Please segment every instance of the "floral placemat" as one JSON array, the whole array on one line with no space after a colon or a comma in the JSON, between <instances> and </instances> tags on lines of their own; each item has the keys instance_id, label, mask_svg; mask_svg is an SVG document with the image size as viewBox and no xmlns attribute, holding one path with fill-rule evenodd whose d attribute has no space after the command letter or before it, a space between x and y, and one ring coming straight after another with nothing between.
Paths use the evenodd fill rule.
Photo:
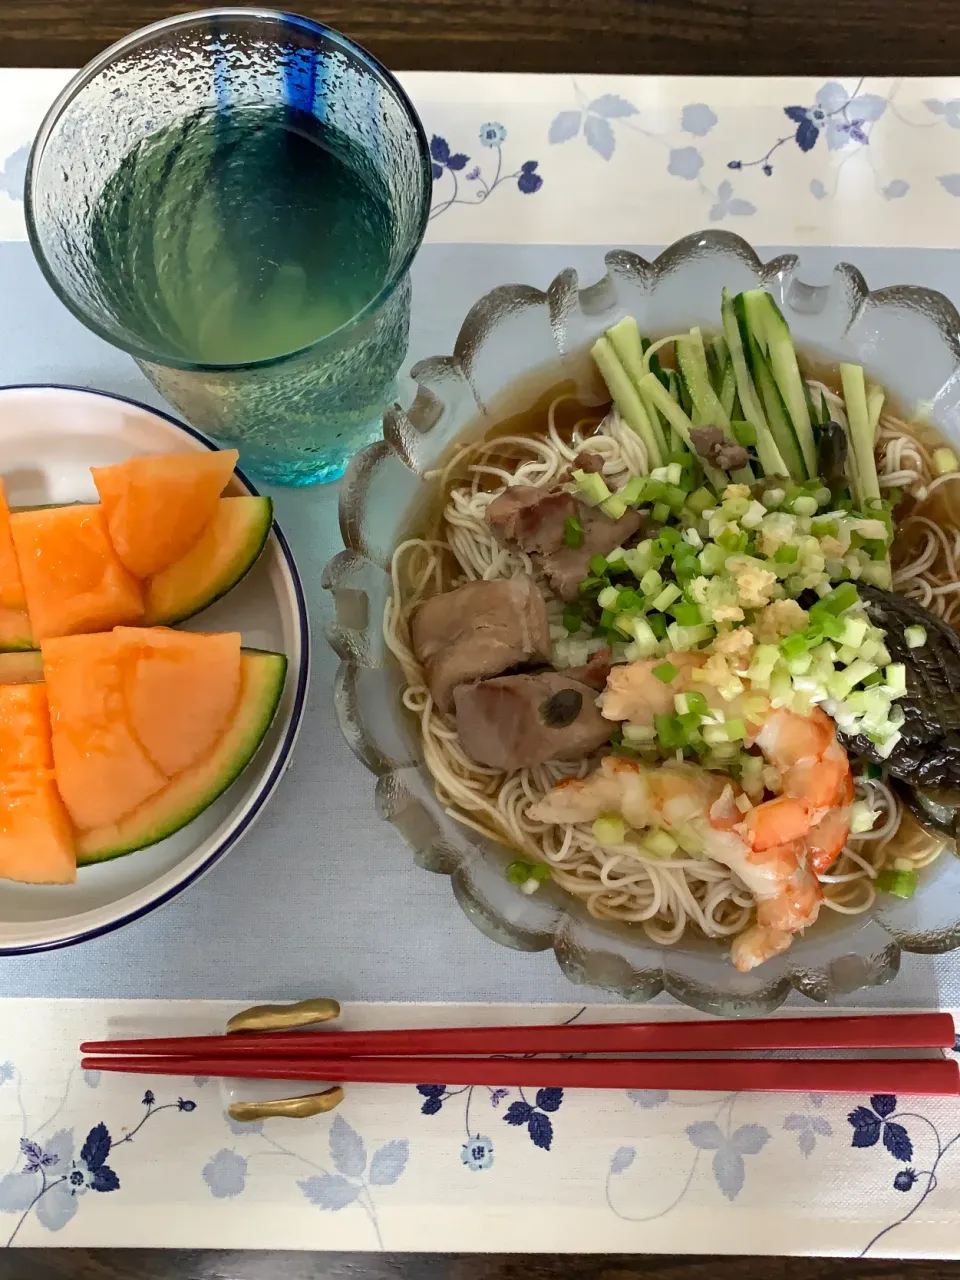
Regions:
<instances>
[{"instance_id":1,"label":"floral placemat","mask_svg":"<svg viewBox=\"0 0 960 1280\"><path fill-rule=\"evenodd\" d=\"M523 1251L655 1251L908 1256L953 1256L960 1236L960 1100L797 1095L447 1088L441 1081L412 1086L350 1086L338 1111L309 1120L236 1124L224 1111L229 1094L218 1080L127 1077L79 1071L76 1047L83 1038L217 1032L237 1006L211 1002L10 1001L0 1001L0 1245ZM346 1005L344 1027L628 1020L636 1011L608 1007ZM658 1009L659 1018L685 1016L678 1010Z\"/></svg>"},{"instance_id":2,"label":"floral placemat","mask_svg":"<svg viewBox=\"0 0 960 1280\"><path fill-rule=\"evenodd\" d=\"M546 76L410 73L401 75L431 138L434 197L428 240L454 242L664 244L711 222L738 226L754 243L948 247L955 243L960 203L960 78L941 79ZM0 239L23 239L22 188L30 141L46 109L70 72L6 69L0 77Z\"/></svg>"},{"instance_id":3,"label":"floral placemat","mask_svg":"<svg viewBox=\"0 0 960 1280\"><path fill-rule=\"evenodd\" d=\"M957 1256L960 1252L960 1103L900 1098L452 1089L428 1080L417 1088L357 1087L333 1116L238 1126L225 1117L226 1093L216 1081L109 1077L79 1072L75 1047L85 1037L215 1031L237 1006L210 1001L0 1000L0 1244L361 1249L746 1252ZM944 248L955 243L960 194L960 80L662 78L405 75L430 137L435 196L427 241L439 246L658 245L710 223L734 226L760 245ZM24 241L23 180L32 133L69 72L0 70L0 241ZM363 1005L348 1007L344 1022L352 1026L627 1018L637 1012L613 1006ZM679 1017L681 1011L658 1007L650 1016Z\"/></svg>"}]
</instances>

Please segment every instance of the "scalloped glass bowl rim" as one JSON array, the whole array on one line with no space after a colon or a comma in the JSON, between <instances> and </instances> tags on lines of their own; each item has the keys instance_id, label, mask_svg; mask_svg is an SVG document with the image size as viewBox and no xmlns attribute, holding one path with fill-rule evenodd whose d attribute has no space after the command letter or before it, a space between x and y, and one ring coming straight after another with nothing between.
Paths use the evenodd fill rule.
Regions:
<instances>
[{"instance_id":1,"label":"scalloped glass bowl rim","mask_svg":"<svg viewBox=\"0 0 960 1280\"><path fill-rule=\"evenodd\" d=\"M411 770L383 752L358 713L357 681L363 669L373 665L337 620L328 629L328 638L342 659L334 697L344 737L363 764L378 777L377 797L380 814L397 825L421 866L450 875L459 905L481 930L502 944L526 951L553 948L562 969L571 980L608 989L630 1000L645 1000L665 989L692 1007L723 1014L754 1014L776 1008L794 988L822 1002L891 980L899 969L900 951L941 953L960 947L960 912L937 932L901 928L895 936L877 917L892 914L876 907L862 917L825 920L817 926L819 940L850 939L833 955L806 971L791 962L790 952L756 971L750 990L737 993L735 973L722 949L699 940L665 948L638 938L635 943L660 956L661 970L634 967L604 946L603 936L613 941L623 928L586 917L581 904L557 891L560 901L544 906L541 925L518 926L511 901L503 912L475 898L461 874L483 856L468 829L460 827L451 840L457 852L437 852L445 843L432 793L415 799L429 814L439 836L425 849L403 831L390 795L392 780ZM575 270L561 271L543 293L528 286L500 286L481 298L467 314L454 344L454 356L422 359L412 370L418 393L411 409L396 408L385 417L384 437L355 458L343 481L340 495L341 529L348 549L328 564L323 580L338 601L349 573L364 557L355 545L367 479L388 452L417 476L421 471L410 458L449 408L436 385L444 378L460 378L474 396L474 423L488 409L470 381L471 365L512 305L537 305L546 311L557 342L556 364L566 355L582 355L585 345L562 348L556 330L565 328L575 306L595 334L627 312L623 306L608 316L602 300L617 270L633 270L651 298L657 284L678 268L728 252L764 286L788 281L808 315L817 311L816 299L843 293L838 303L850 316L840 335L845 338L870 307L901 307L934 323L948 357L950 373L935 395L960 378L960 316L943 294L910 285L870 292L859 270L847 263L837 264L830 285L813 288L792 277L796 255L782 255L764 264L747 242L729 232L706 231L676 241L649 264L627 250L612 250L604 256L608 275L580 290ZM673 972L681 959L706 956L713 980ZM960 866L958 860L946 854L927 876L939 878ZM518 911L531 908L532 901L511 885L508 892ZM600 940L583 951L574 936L585 932ZM820 344L819 352L834 362L849 357ZM531 364L529 372L544 372L543 364ZM432 458L447 450L462 428ZM555 897L553 888L536 898Z\"/></svg>"}]
</instances>

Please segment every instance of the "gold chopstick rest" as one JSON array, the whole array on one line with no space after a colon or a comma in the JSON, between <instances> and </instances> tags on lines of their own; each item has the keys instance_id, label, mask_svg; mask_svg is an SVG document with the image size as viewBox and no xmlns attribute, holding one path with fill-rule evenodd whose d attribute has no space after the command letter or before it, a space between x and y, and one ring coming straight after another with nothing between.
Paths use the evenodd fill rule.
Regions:
<instances>
[{"instance_id":1,"label":"gold chopstick rest","mask_svg":"<svg viewBox=\"0 0 960 1280\"><path fill-rule=\"evenodd\" d=\"M320 1093L258 1102L239 1102L231 1104L228 1108L228 1115L237 1122L252 1122L274 1117L307 1118L333 1110L344 1098L344 1090L339 1086L334 1086Z\"/></svg>"},{"instance_id":2,"label":"gold chopstick rest","mask_svg":"<svg viewBox=\"0 0 960 1280\"><path fill-rule=\"evenodd\" d=\"M339 1017L340 1007L337 1001L327 998L313 998L291 1005L267 1004L252 1007L233 1016L227 1023L227 1035L247 1032L292 1030L322 1023Z\"/></svg>"},{"instance_id":3,"label":"gold chopstick rest","mask_svg":"<svg viewBox=\"0 0 960 1280\"><path fill-rule=\"evenodd\" d=\"M338 1018L340 1011L339 1002L328 998L313 998L290 1005L271 1004L255 1006L236 1014L228 1021L226 1029L228 1035L259 1031L284 1031L316 1025ZM318 1093L264 1101L231 1103L228 1108L228 1115L237 1122L254 1122L269 1118L282 1117L298 1119L307 1118L333 1110L344 1098L344 1090L338 1085Z\"/></svg>"}]
</instances>

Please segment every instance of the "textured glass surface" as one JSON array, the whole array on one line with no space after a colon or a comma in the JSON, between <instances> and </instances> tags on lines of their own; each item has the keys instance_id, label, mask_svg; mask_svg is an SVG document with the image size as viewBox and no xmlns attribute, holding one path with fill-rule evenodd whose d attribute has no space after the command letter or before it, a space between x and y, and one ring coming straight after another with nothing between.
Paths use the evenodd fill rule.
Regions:
<instances>
[{"instance_id":1,"label":"textured glass surface","mask_svg":"<svg viewBox=\"0 0 960 1280\"><path fill-rule=\"evenodd\" d=\"M26 209L29 236L39 263L59 297L89 328L134 355L159 390L191 423L223 443L239 446L244 465L261 477L280 483L307 483L339 476L351 455L381 432L381 415L406 350L410 299L408 269L426 228L431 184L426 139L414 110L397 82L375 59L343 37L310 20L263 10L223 9L168 19L126 38L86 67L56 100L37 136L27 174ZM150 135L205 110L222 113L241 107L291 107L340 132L375 173L391 213L387 273L379 293L351 320L302 351L252 364L228 367L194 364L156 349L125 322L104 282L92 244L91 224L99 195L125 156Z\"/></svg>"},{"instance_id":2,"label":"textured glass surface","mask_svg":"<svg viewBox=\"0 0 960 1280\"><path fill-rule=\"evenodd\" d=\"M386 658L381 625L391 550L407 526L411 507L431 492L422 476L457 438L492 424L498 399L518 377L535 393L567 377L584 377L590 342L625 314L634 314L643 334L657 336L695 325L718 329L721 289L768 288L780 303L800 346L829 360L857 360L907 405L926 400L934 422L960 445L960 316L944 295L908 286L869 292L857 268L841 263L827 286L807 287L796 273L794 256L763 263L745 241L727 232L709 231L679 240L651 263L625 250L606 255L607 276L582 290L574 271L561 272L545 293L522 284L495 289L472 308L457 336L452 356L427 359L412 370L419 388L412 408L387 413L383 439L355 458L343 482L339 508L345 548L326 568L325 585L335 593L336 617L328 637L342 659L335 694L340 724L350 746L374 775L377 811L399 829L421 867L450 876L457 901L477 927L503 945L522 950L554 949L559 964L570 979L643 1002L665 989L690 1006L725 1015L751 1015L775 1008L793 988L820 1002L890 980L898 972L901 950L934 953L960 947L960 859L946 853L924 875L914 899L891 906L888 898L869 915L847 917L824 911L818 924L789 951L748 974L737 973L719 945L693 939L667 949L651 944L641 930L596 920L554 885L528 898L503 875L513 855L456 823L441 810L421 758L416 727L399 705L400 671Z\"/></svg>"}]
</instances>

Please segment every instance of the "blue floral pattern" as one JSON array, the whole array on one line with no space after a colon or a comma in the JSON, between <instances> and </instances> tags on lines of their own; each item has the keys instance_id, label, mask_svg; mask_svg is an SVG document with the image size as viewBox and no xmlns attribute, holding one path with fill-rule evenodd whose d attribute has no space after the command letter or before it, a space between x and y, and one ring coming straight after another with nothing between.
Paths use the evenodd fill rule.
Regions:
<instances>
[{"instance_id":1,"label":"blue floral pattern","mask_svg":"<svg viewBox=\"0 0 960 1280\"><path fill-rule=\"evenodd\" d=\"M120 1146L131 1143L147 1122L163 1111L192 1112L197 1105L191 1100L182 1098L158 1106L153 1092L148 1090L141 1101L146 1111L136 1125L120 1139L115 1140L102 1120L89 1130L78 1155L75 1155L73 1130L61 1129L42 1142L35 1137L23 1136L18 1146L24 1163L18 1170L0 1178L0 1211L19 1215L5 1242L11 1247L32 1213L46 1230L59 1231L70 1221L77 1211L77 1200L88 1192L109 1193L120 1189L120 1178L108 1161ZM11 1064L3 1064L11 1070L0 1078L0 1082L15 1078Z\"/></svg>"},{"instance_id":2,"label":"blue floral pattern","mask_svg":"<svg viewBox=\"0 0 960 1280\"><path fill-rule=\"evenodd\" d=\"M432 135L430 143L431 164L434 183L443 182L440 194L436 196L430 215L431 220L440 216L454 205L477 205L487 200L498 187L513 181L521 194L533 195L543 187L543 178L538 172L539 164L538 160L525 160L515 172L503 173L503 147L507 138L507 130L499 122L487 122L480 127L478 138L480 145L496 153L495 172L485 174L483 164L475 163L467 173L463 172L471 160L466 152L453 152L446 138L437 134ZM464 181L473 184L470 190L460 185L461 173Z\"/></svg>"},{"instance_id":3,"label":"blue floral pattern","mask_svg":"<svg viewBox=\"0 0 960 1280\"><path fill-rule=\"evenodd\" d=\"M905 1195L919 1189L916 1198L898 1218L880 1231L867 1243L860 1256L865 1255L882 1239L913 1216L938 1186L937 1173L943 1158L960 1140L960 1131L948 1139L943 1138L936 1123L920 1112L900 1111L896 1095L872 1095L867 1105L859 1105L846 1117L852 1129L851 1146L862 1149L882 1146L892 1158L902 1164L892 1179L893 1189ZM904 1121L920 1124L932 1140L929 1167L917 1170L913 1165L915 1147Z\"/></svg>"}]
</instances>

